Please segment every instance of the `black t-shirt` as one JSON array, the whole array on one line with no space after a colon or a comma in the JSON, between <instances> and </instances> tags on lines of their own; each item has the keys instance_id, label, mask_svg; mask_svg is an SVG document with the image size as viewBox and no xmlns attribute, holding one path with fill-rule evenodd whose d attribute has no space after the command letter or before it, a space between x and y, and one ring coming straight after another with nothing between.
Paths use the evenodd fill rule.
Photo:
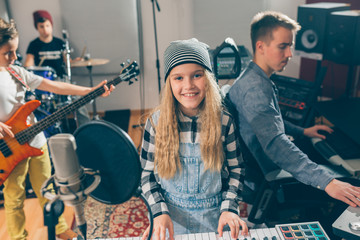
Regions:
<instances>
[{"instance_id":1,"label":"black t-shirt","mask_svg":"<svg viewBox=\"0 0 360 240\"><path fill-rule=\"evenodd\" d=\"M34 55L35 66L38 66L41 61L41 58L44 57L45 59L41 66L47 66L51 67L55 70L58 77L62 78L65 73L64 63L62 51L64 48L64 41L58 38L54 37L52 41L48 43L46 43L37 38L30 42L26 53Z\"/></svg>"}]
</instances>

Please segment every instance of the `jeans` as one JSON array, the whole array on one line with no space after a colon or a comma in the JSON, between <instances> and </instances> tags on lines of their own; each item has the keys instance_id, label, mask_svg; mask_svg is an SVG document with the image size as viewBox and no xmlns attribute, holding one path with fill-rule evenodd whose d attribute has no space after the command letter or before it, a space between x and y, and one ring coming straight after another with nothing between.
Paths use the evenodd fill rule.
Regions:
<instances>
[{"instance_id":1,"label":"jeans","mask_svg":"<svg viewBox=\"0 0 360 240\"><path fill-rule=\"evenodd\" d=\"M176 173L174 177L170 179L161 179L162 193L167 204L174 227L174 231L175 235L192 233L211 232L216 232L220 215L220 206L222 201L221 194L222 183L221 182L221 175L220 171L204 170L204 164L201 158L200 145L196 143L180 143L180 160L182 169Z\"/></svg>"},{"instance_id":2,"label":"jeans","mask_svg":"<svg viewBox=\"0 0 360 240\"><path fill-rule=\"evenodd\" d=\"M30 181L33 189L39 201L42 210L47 200L46 198L42 197L40 192L43 182L49 178L51 174L51 167L47 145L45 145L41 148L44 153L40 156L30 157L20 162L14 169L4 183L4 187L5 211L8 234L12 240L25 240L28 234L25 228L25 215L23 210L25 197L25 182L27 173L29 173ZM58 224L56 227L56 233L59 234L68 229L65 219L61 216Z\"/></svg>"}]
</instances>

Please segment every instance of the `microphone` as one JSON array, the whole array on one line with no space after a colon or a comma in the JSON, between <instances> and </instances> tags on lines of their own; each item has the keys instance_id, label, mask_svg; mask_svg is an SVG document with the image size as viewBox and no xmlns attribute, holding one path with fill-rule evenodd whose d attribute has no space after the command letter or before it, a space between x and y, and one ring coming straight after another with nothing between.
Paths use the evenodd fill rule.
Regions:
<instances>
[{"instance_id":1,"label":"microphone","mask_svg":"<svg viewBox=\"0 0 360 240\"><path fill-rule=\"evenodd\" d=\"M42 189L42 194L47 198L51 200L57 197L57 196L47 190L50 179L54 179L54 183L57 189L57 194L62 201L67 205L72 206L74 209L76 223L84 238L86 239L87 226L84 211L84 203L88 194L94 190L100 182L100 176L96 175L91 180L93 181L88 188L90 178L86 174L88 170L84 170L79 163L76 152L76 142L74 136L70 134L58 134L53 136L49 140L49 145L55 172L55 174L44 183Z\"/></svg>"},{"instance_id":2,"label":"microphone","mask_svg":"<svg viewBox=\"0 0 360 240\"><path fill-rule=\"evenodd\" d=\"M64 40L68 39L68 33L66 29L63 29L62 32L63 39L66 39Z\"/></svg>"}]
</instances>

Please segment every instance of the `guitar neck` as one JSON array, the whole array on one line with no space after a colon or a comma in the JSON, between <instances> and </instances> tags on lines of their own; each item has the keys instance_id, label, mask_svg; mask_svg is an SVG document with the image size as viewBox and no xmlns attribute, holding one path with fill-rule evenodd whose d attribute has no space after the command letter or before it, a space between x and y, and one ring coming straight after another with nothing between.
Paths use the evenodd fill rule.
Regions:
<instances>
[{"instance_id":1,"label":"guitar neck","mask_svg":"<svg viewBox=\"0 0 360 240\"><path fill-rule=\"evenodd\" d=\"M69 114L73 112L80 107L85 105L95 98L103 94L105 90L103 86L102 86L82 97L76 100L70 104L61 108L52 114L43 119L31 126L16 134L15 136L17 140L21 145L27 142L44 130L53 125L60 120L64 118ZM122 80L121 75L106 84L109 89L111 85L118 85Z\"/></svg>"}]
</instances>

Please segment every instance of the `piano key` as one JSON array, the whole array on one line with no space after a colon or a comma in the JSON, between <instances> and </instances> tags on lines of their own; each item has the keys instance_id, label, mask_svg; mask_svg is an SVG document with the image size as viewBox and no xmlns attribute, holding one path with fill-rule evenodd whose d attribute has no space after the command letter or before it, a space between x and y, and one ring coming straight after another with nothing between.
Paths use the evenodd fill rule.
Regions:
<instances>
[{"instance_id":1,"label":"piano key","mask_svg":"<svg viewBox=\"0 0 360 240\"><path fill-rule=\"evenodd\" d=\"M250 229L250 234L251 238L249 239L254 240L260 240L257 233L256 234L256 229Z\"/></svg>"},{"instance_id":2,"label":"piano key","mask_svg":"<svg viewBox=\"0 0 360 240\"><path fill-rule=\"evenodd\" d=\"M239 234L238 240L265 240L267 236L268 240L281 240L274 227L269 229L265 228L263 229L251 229L249 230L249 234L250 235L246 236ZM224 231L223 233L223 237L220 238L215 232L201 233L190 234L176 235L174 236L175 240L233 240L231 237L231 232L229 231ZM141 240L141 237L130 237L126 238L112 238L92 239L95 240ZM76 238L72 239L76 240ZM167 239L169 239L168 236Z\"/></svg>"},{"instance_id":3,"label":"piano key","mask_svg":"<svg viewBox=\"0 0 360 240\"><path fill-rule=\"evenodd\" d=\"M188 234L188 240L195 240L195 234Z\"/></svg>"},{"instance_id":4,"label":"piano key","mask_svg":"<svg viewBox=\"0 0 360 240\"><path fill-rule=\"evenodd\" d=\"M174 239L177 240L181 240L182 239L181 235L175 235Z\"/></svg>"},{"instance_id":5,"label":"piano key","mask_svg":"<svg viewBox=\"0 0 360 240\"><path fill-rule=\"evenodd\" d=\"M224 231L223 234L223 239L226 240L232 240L231 236L231 232L229 231Z\"/></svg>"},{"instance_id":6,"label":"piano key","mask_svg":"<svg viewBox=\"0 0 360 240\"><path fill-rule=\"evenodd\" d=\"M271 239L274 240L279 240L282 239L278 236L280 236L276 229L275 228L271 228L268 230L270 230L272 237Z\"/></svg>"},{"instance_id":7,"label":"piano key","mask_svg":"<svg viewBox=\"0 0 360 240\"><path fill-rule=\"evenodd\" d=\"M269 228L264 228L262 229L265 236L268 237L269 240L271 240L272 234Z\"/></svg>"},{"instance_id":8,"label":"piano key","mask_svg":"<svg viewBox=\"0 0 360 240\"><path fill-rule=\"evenodd\" d=\"M210 232L209 234L209 238L207 239L212 240L217 240L217 236L215 232Z\"/></svg>"},{"instance_id":9,"label":"piano key","mask_svg":"<svg viewBox=\"0 0 360 240\"><path fill-rule=\"evenodd\" d=\"M201 233L196 233L195 235L195 239L198 240L203 240L202 237Z\"/></svg>"},{"instance_id":10,"label":"piano key","mask_svg":"<svg viewBox=\"0 0 360 240\"><path fill-rule=\"evenodd\" d=\"M201 233L202 237L203 240L209 239L209 233Z\"/></svg>"},{"instance_id":11,"label":"piano key","mask_svg":"<svg viewBox=\"0 0 360 240\"><path fill-rule=\"evenodd\" d=\"M266 238L266 236L263 231L263 229L255 229L258 236L259 240L268 240L264 238Z\"/></svg>"},{"instance_id":12,"label":"piano key","mask_svg":"<svg viewBox=\"0 0 360 240\"><path fill-rule=\"evenodd\" d=\"M188 234L184 234L182 235L181 236L181 240L188 240Z\"/></svg>"}]
</instances>

